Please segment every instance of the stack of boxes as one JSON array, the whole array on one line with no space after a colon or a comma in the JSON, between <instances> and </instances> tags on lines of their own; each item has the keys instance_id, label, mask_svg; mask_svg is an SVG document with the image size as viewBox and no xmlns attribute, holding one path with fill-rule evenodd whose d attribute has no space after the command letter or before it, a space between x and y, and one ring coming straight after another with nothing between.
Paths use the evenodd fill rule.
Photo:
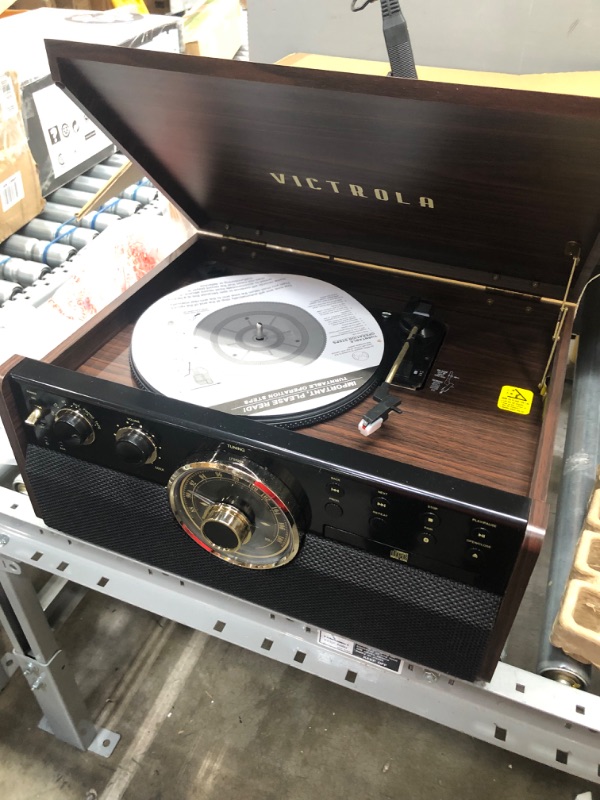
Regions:
<instances>
[{"instance_id":1,"label":"stack of boxes","mask_svg":"<svg viewBox=\"0 0 600 800\"><path fill-rule=\"evenodd\" d=\"M92 123L84 112L52 83L43 39L61 39L178 52L182 52L181 21L175 17L137 14L124 7L102 12L90 12L51 8L41 8L0 19L0 86L3 98L0 107L0 192L2 215L0 229L0 241L15 232L40 212L44 198L114 152L113 142Z\"/></svg>"},{"instance_id":2,"label":"stack of boxes","mask_svg":"<svg viewBox=\"0 0 600 800\"><path fill-rule=\"evenodd\" d=\"M8 70L0 75L0 241L6 238L20 228L41 211L43 204L37 170L29 147L21 110L19 86L15 72Z\"/></svg>"},{"instance_id":3,"label":"stack of boxes","mask_svg":"<svg viewBox=\"0 0 600 800\"><path fill-rule=\"evenodd\" d=\"M241 0L132 0L132 5L121 7L121 0L16 0L9 15L0 19L0 242L17 231L39 213L46 197L110 155L114 150L113 142L52 82L43 40L56 39L140 48L232 59L244 42ZM26 8L42 4L50 6L17 13L14 7ZM139 13L138 8L150 10L151 14Z\"/></svg>"}]
</instances>

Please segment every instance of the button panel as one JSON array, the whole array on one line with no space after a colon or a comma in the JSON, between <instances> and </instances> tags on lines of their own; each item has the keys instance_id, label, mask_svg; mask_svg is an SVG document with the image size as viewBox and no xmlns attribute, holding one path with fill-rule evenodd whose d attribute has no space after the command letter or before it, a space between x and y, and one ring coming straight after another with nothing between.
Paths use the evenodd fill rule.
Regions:
<instances>
[{"instance_id":1,"label":"button panel","mask_svg":"<svg viewBox=\"0 0 600 800\"><path fill-rule=\"evenodd\" d=\"M266 465L275 473L287 474L305 494L310 521L307 531L344 545L498 593L504 591L524 536L525 520L508 524L498 515L481 513L486 504L476 505L478 515L451 499L434 503L427 492L380 478L376 471L365 473L346 470L342 462L334 469L323 468L323 458L312 463L283 448L269 450L265 444L242 437L238 439L220 429L205 426L203 432L191 433L190 423L176 424L161 410L160 414L141 413L134 407L126 411L94 401L84 403L76 396L24 386L21 413L27 438L30 443L64 452L68 455L166 486L170 475L194 453L214 452L215 446L231 447L233 453ZM64 408L74 409L93 422L93 440L83 448L52 437L53 419ZM125 432L127 445L149 445L151 452L123 453L122 440ZM161 405L169 402L161 397Z\"/></svg>"},{"instance_id":2,"label":"button panel","mask_svg":"<svg viewBox=\"0 0 600 800\"><path fill-rule=\"evenodd\" d=\"M446 575L455 579L499 590L506 583L520 543L520 535L513 531L501 530L497 522L472 516L466 513L424 501L412 500L393 492L376 488L349 478L333 476L321 484L322 516L317 513L312 527L327 538L420 568ZM331 521L343 518L343 529ZM488 553L494 550L494 559L488 558Z\"/></svg>"},{"instance_id":3,"label":"button panel","mask_svg":"<svg viewBox=\"0 0 600 800\"><path fill-rule=\"evenodd\" d=\"M499 590L506 583L520 543L520 535L509 535L495 522L426 502L412 501L391 491L384 491L344 478L323 483L322 491L324 512L321 533L327 538L398 561L398 552L403 554L402 561L413 566L446 575L455 579ZM332 526L330 520L344 516L343 529ZM487 557L493 550L494 559ZM318 516L315 527L319 529Z\"/></svg>"}]
</instances>

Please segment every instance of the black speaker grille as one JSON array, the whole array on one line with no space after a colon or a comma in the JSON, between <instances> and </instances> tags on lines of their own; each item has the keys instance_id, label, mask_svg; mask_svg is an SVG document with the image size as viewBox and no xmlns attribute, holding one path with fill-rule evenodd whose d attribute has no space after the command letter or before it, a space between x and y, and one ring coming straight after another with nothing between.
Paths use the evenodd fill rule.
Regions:
<instances>
[{"instance_id":1,"label":"black speaker grille","mask_svg":"<svg viewBox=\"0 0 600 800\"><path fill-rule=\"evenodd\" d=\"M165 487L32 445L27 450L27 473L42 517L48 525L75 537L137 560L149 566L213 588L424 665L469 680L475 679L502 599L494 594L329 541L310 533L306 535L297 558L287 566L267 571L246 570L226 563L204 551L184 533L171 515Z\"/></svg>"}]
</instances>

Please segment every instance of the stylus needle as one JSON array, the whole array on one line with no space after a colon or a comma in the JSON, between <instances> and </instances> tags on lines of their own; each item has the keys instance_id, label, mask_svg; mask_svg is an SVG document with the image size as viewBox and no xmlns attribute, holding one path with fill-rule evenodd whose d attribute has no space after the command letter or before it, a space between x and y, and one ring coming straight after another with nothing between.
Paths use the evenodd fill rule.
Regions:
<instances>
[{"instance_id":1,"label":"stylus needle","mask_svg":"<svg viewBox=\"0 0 600 800\"><path fill-rule=\"evenodd\" d=\"M412 341L420 329L418 325L414 325L409 332L385 380L376 390L373 396L379 402L358 422L358 431L365 436L370 436L382 426L392 411L402 413L398 407L402 403L400 399L390 394L391 383L405 358L409 350Z\"/></svg>"}]
</instances>

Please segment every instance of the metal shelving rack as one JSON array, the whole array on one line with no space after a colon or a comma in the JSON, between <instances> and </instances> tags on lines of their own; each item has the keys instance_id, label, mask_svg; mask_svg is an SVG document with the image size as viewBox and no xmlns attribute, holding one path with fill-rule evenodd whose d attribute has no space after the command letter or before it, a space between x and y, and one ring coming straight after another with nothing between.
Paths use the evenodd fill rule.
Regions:
<instances>
[{"instance_id":1,"label":"metal shelving rack","mask_svg":"<svg viewBox=\"0 0 600 800\"><path fill-rule=\"evenodd\" d=\"M494 745L593 782L600 783L600 697L581 692L501 662L490 684L469 684L403 660L397 671L379 666L320 644L319 630L216 591L149 568L141 564L49 529L36 517L26 496L0 487L0 583L8 600L0 614L14 650L1 660L7 673L21 667L44 713L42 727L71 745L109 756L118 741L118 734L94 726L88 715L64 653L60 651L37 596L22 566L30 564L48 573L131 604L421 716Z\"/></svg>"}]
</instances>

